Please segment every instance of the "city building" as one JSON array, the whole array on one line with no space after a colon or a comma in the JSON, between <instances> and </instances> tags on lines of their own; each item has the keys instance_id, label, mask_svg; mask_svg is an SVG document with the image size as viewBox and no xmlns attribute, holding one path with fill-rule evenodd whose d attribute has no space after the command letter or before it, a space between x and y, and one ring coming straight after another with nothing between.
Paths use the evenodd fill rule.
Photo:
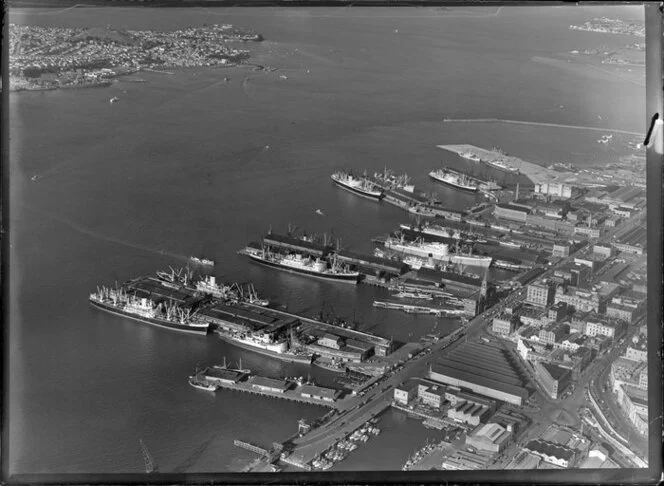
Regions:
<instances>
[{"instance_id":1,"label":"city building","mask_svg":"<svg viewBox=\"0 0 664 486\"><path fill-rule=\"evenodd\" d=\"M573 307L577 313L590 312L588 311L600 312L600 300L599 293L595 290L583 289L578 287L559 285L554 296L554 302L556 303L563 302L569 306Z\"/></svg>"},{"instance_id":2,"label":"city building","mask_svg":"<svg viewBox=\"0 0 664 486\"><path fill-rule=\"evenodd\" d=\"M484 421L484 418L490 415L490 411L489 406L476 400L458 400L447 409L447 417L458 422L465 423L472 425L477 425Z\"/></svg>"},{"instance_id":3,"label":"city building","mask_svg":"<svg viewBox=\"0 0 664 486\"><path fill-rule=\"evenodd\" d=\"M569 384L571 380L571 371L556 365L536 361L532 363L533 367L535 371L535 375L539 382L547 392L552 399L557 399Z\"/></svg>"},{"instance_id":4,"label":"city building","mask_svg":"<svg viewBox=\"0 0 664 486\"><path fill-rule=\"evenodd\" d=\"M443 460L441 467L445 470L485 470L492 461L494 454L486 451L479 451L473 452L465 450L458 450L451 456Z\"/></svg>"},{"instance_id":5,"label":"city building","mask_svg":"<svg viewBox=\"0 0 664 486\"><path fill-rule=\"evenodd\" d=\"M414 382L407 382L400 385L394 389L394 401L403 405L408 405L412 399L417 396L418 388L418 384Z\"/></svg>"},{"instance_id":6,"label":"city building","mask_svg":"<svg viewBox=\"0 0 664 486\"><path fill-rule=\"evenodd\" d=\"M575 287L585 287L590 279L591 269L584 265L574 262L570 262L554 270L554 276L559 278L564 282Z\"/></svg>"},{"instance_id":7,"label":"city building","mask_svg":"<svg viewBox=\"0 0 664 486\"><path fill-rule=\"evenodd\" d=\"M627 385L638 387L643 383L647 383L647 363L642 361L636 361L630 360L624 357L618 357L611 365L611 370L609 375L609 379L613 392L617 393L620 386ZM645 373L645 378L642 378L642 373Z\"/></svg>"},{"instance_id":8,"label":"city building","mask_svg":"<svg viewBox=\"0 0 664 486\"><path fill-rule=\"evenodd\" d=\"M648 435L648 397L647 390L626 384L618 386L617 393L617 400L628 418L641 435Z\"/></svg>"},{"instance_id":9,"label":"city building","mask_svg":"<svg viewBox=\"0 0 664 486\"><path fill-rule=\"evenodd\" d=\"M496 453L502 452L506 447L510 441L512 434L511 427L504 427L496 423L488 423L479 426L466 436L466 445L476 448L478 450Z\"/></svg>"},{"instance_id":10,"label":"city building","mask_svg":"<svg viewBox=\"0 0 664 486\"><path fill-rule=\"evenodd\" d=\"M561 241L554 243L553 247L552 256L554 257L565 258L569 256L570 252L570 243L566 241Z\"/></svg>"},{"instance_id":11,"label":"city building","mask_svg":"<svg viewBox=\"0 0 664 486\"><path fill-rule=\"evenodd\" d=\"M645 224L641 224L636 226L618 237L612 244L618 250L622 252L639 255L643 255L646 251L646 231Z\"/></svg>"},{"instance_id":12,"label":"city building","mask_svg":"<svg viewBox=\"0 0 664 486\"><path fill-rule=\"evenodd\" d=\"M496 218L501 219L505 219L525 223L528 215L531 211L529 207L515 204L502 203L500 204L496 204L493 213Z\"/></svg>"},{"instance_id":13,"label":"city building","mask_svg":"<svg viewBox=\"0 0 664 486\"><path fill-rule=\"evenodd\" d=\"M586 324L584 332L587 335L593 337L599 335L604 335L614 340L619 339L623 336L626 330L626 326L624 321L619 320L604 316L592 313L588 313L580 317L581 320L585 320Z\"/></svg>"},{"instance_id":14,"label":"city building","mask_svg":"<svg viewBox=\"0 0 664 486\"><path fill-rule=\"evenodd\" d=\"M436 385L429 385L419 384L417 391L418 397L422 402L424 404L434 408L439 409L445 400L445 387Z\"/></svg>"},{"instance_id":15,"label":"city building","mask_svg":"<svg viewBox=\"0 0 664 486\"><path fill-rule=\"evenodd\" d=\"M611 246L607 245L604 245L598 244L593 246L593 254L597 256L599 256L605 259L607 259L613 256L613 250Z\"/></svg>"},{"instance_id":16,"label":"city building","mask_svg":"<svg viewBox=\"0 0 664 486\"><path fill-rule=\"evenodd\" d=\"M494 318L492 324L492 331L497 334L509 335L515 330L515 325L513 317L506 314L502 314Z\"/></svg>"},{"instance_id":17,"label":"city building","mask_svg":"<svg viewBox=\"0 0 664 486\"><path fill-rule=\"evenodd\" d=\"M548 309L547 314L549 322L555 322L560 321L568 317L571 313L571 309L565 302L559 302L554 304Z\"/></svg>"},{"instance_id":18,"label":"city building","mask_svg":"<svg viewBox=\"0 0 664 486\"><path fill-rule=\"evenodd\" d=\"M507 354L503 349L485 344L472 343L468 342L462 344L445 355L441 360L430 366L429 378L440 383L462 387L481 395L519 405L527 398L528 394L524 387L523 380L512 364Z\"/></svg>"},{"instance_id":19,"label":"city building","mask_svg":"<svg viewBox=\"0 0 664 486\"><path fill-rule=\"evenodd\" d=\"M540 343L545 344L543 345L553 346L560 343L565 337L569 335L569 324L564 322L560 322L556 323L555 322L545 328L541 329L538 336L539 336Z\"/></svg>"},{"instance_id":20,"label":"city building","mask_svg":"<svg viewBox=\"0 0 664 486\"><path fill-rule=\"evenodd\" d=\"M552 303L554 295L554 288L546 282L542 282L540 283L533 283L528 285L527 292L526 302L533 305L545 307Z\"/></svg>"},{"instance_id":21,"label":"city building","mask_svg":"<svg viewBox=\"0 0 664 486\"><path fill-rule=\"evenodd\" d=\"M318 345L326 347L336 349L340 349L343 345L343 339L339 336L327 333L317 340Z\"/></svg>"},{"instance_id":22,"label":"city building","mask_svg":"<svg viewBox=\"0 0 664 486\"><path fill-rule=\"evenodd\" d=\"M534 193L540 195L544 195L551 196L562 199L568 199L572 197L572 188L570 185L559 183L536 183L534 187Z\"/></svg>"},{"instance_id":23,"label":"city building","mask_svg":"<svg viewBox=\"0 0 664 486\"><path fill-rule=\"evenodd\" d=\"M600 237L601 233L600 228L594 228L583 225L581 226L575 226L573 232L574 236L584 236L590 238L596 239Z\"/></svg>"},{"instance_id":24,"label":"city building","mask_svg":"<svg viewBox=\"0 0 664 486\"><path fill-rule=\"evenodd\" d=\"M570 463L575 459L575 451L569 448L547 441L540 439L535 439L528 442L524 449L542 458L545 462L565 468L569 467Z\"/></svg>"},{"instance_id":25,"label":"city building","mask_svg":"<svg viewBox=\"0 0 664 486\"><path fill-rule=\"evenodd\" d=\"M518 320L525 326L543 327L549 323L548 313L545 309L540 307L522 306L518 311L517 316Z\"/></svg>"}]
</instances>

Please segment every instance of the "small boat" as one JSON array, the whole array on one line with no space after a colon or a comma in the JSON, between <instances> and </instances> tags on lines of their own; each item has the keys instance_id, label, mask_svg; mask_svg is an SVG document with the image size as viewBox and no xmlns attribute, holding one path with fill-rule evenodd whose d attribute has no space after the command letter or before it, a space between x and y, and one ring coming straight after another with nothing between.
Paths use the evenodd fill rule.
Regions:
<instances>
[{"instance_id":1,"label":"small boat","mask_svg":"<svg viewBox=\"0 0 664 486\"><path fill-rule=\"evenodd\" d=\"M219 387L218 385L200 381L197 377L193 375L189 377L189 384L194 387L202 390L216 392Z\"/></svg>"},{"instance_id":2,"label":"small boat","mask_svg":"<svg viewBox=\"0 0 664 486\"><path fill-rule=\"evenodd\" d=\"M39 176L35 174L35 176L34 174L31 178L31 181L35 182L36 181L39 179Z\"/></svg>"},{"instance_id":3,"label":"small boat","mask_svg":"<svg viewBox=\"0 0 664 486\"><path fill-rule=\"evenodd\" d=\"M119 99L118 97L117 97L113 97L108 101L112 104L120 100Z\"/></svg>"},{"instance_id":4,"label":"small boat","mask_svg":"<svg viewBox=\"0 0 664 486\"><path fill-rule=\"evenodd\" d=\"M324 216L324 213L319 209L318 209L314 212L316 212L316 214L323 216Z\"/></svg>"},{"instance_id":5,"label":"small boat","mask_svg":"<svg viewBox=\"0 0 664 486\"><path fill-rule=\"evenodd\" d=\"M190 259L192 262L197 263L203 265L214 266L214 261L209 259L196 257L191 255Z\"/></svg>"}]
</instances>

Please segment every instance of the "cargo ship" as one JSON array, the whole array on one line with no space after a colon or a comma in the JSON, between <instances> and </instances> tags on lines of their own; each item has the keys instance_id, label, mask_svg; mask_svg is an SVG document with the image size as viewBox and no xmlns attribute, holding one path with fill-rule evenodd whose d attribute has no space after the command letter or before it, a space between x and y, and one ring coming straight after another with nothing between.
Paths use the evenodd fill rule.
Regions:
<instances>
[{"instance_id":1,"label":"cargo ship","mask_svg":"<svg viewBox=\"0 0 664 486\"><path fill-rule=\"evenodd\" d=\"M446 238L461 239L462 237L461 232L457 230L449 229L439 225L426 223L418 227L414 227L413 225L405 224L400 224L400 228L409 231L420 232L427 235Z\"/></svg>"},{"instance_id":2,"label":"cargo ship","mask_svg":"<svg viewBox=\"0 0 664 486\"><path fill-rule=\"evenodd\" d=\"M484 160L483 162L488 165L495 168L505 172L512 173L519 173L519 169L515 167L511 166L500 160Z\"/></svg>"},{"instance_id":3,"label":"cargo ship","mask_svg":"<svg viewBox=\"0 0 664 486\"><path fill-rule=\"evenodd\" d=\"M89 300L92 305L104 311L163 328L192 334L207 335L209 331L209 323L200 320L187 309L183 309L174 305L168 305L164 303L155 304L152 300L144 297L140 298L127 292L122 288L116 289L101 287L95 292L90 294Z\"/></svg>"},{"instance_id":4,"label":"cargo ship","mask_svg":"<svg viewBox=\"0 0 664 486\"><path fill-rule=\"evenodd\" d=\"M227 299L237 299L238 297L237 293L229 286L222 284L221 285L216 282L216 277L212 276L205 276L196 283L196 290L203 293L211 295L218 298Z\"/></svg>"},{"instance_id":5,"label":"cargo ship","mask_svg":"<svg viewBox=\"0 0 664 486\"><path fill-rule=\"evenodd\" d=\"M414 185L410 183L410 179L407 174L398 175L389 170L386 167L382 173L378 172L374 173L373 177L374 183L384 189L400 189L410 193L414 193L415 189Z\"/></svg>"},{"instance_id":6,"label":"cargo ship","mask_svg":"<svg viewBox=\"0 0 664 486\"><path fill-rule=\"evenodd\" d=\"M278 254L272 254L260 249L247 246L244 252L247 255L253 260L259 263L290 272L323 279L357 284L360 274L356 271L351 271L333 263L331 267L328 266L328 262L319 258L313 259L310 257L297 253L284 255Z\"/></svg>"},{"instance_id":7,"label":"cargo ship","mask_svg":"<svg viewBox=\"0 0 664 486\"><path fill-rule=\"evenodd\" d=\"M492 258L489 256L479 256L469 255L449 254L449 244L434 242L427 242L419 241L407 242L394 238L388 238L385 242L385 247L405 254L425 258L430 258L435 261L458 264L477 266L485 268L491 264Z\"/></svg>"},{"instance_id":8,"label":"cargo ship","mask_svg":"<svg viewBox=\"0 0 664 486\"><path fill-rule=\"evenodd\" d=\"M274 341L262 334L244 333L236 333L228 332L217 329L215 332L222 340L241 348L278 359L291 362L303 364L311 364L313 358L313 354L292 349L288 339L285 338Z\"/></svg>"},{"instance_id":9,"label":"cargo ship","mask_svg":"<svg viewBox=\"0 0 664 486\"><path fill-rule=\"evenodd\" d=\"M349 191L364 197L376 200L380 200L383 196L383 191L375 184L364 177L357 177L350 173L340 171L332 174L331 177L334 182L341 187Z\"/></svg>"},{"instance_id":10,"label":"cargo ship","mask_svg":"<svg viewBox=\"0 0 664 486\"><path fill-rule=\"evenodd\" d=\"M438 169L429 173L429 176L433 179L444 184L457 189L469 192L477 192L478 186L473 183L471 179L463 174L443 169Z\"/></svg>"}]
</instances>

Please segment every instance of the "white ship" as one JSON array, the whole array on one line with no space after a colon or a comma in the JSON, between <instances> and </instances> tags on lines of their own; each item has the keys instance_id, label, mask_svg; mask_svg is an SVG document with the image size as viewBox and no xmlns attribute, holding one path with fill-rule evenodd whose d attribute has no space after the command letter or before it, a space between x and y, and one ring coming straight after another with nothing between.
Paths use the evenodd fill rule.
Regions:
<instances>
[{"instance_id":1,"label":"white ship","mask_svg":"<svg viewBox=\"0 0 664 486\"><path fill-rule=\"evenodd\" d=\"M468 177L462 174L440 169L428 173L430 177L437 181L457 189L470 192L477 192L478 186L471 181Z\"/></svg>"},{"instance_id":2,"label":"white ship","mask_svg":"<svg viewBox=\"0 0 664 486\"><path fill-rule=\"evenodd\" d=\"M425 224L418 228L415 228L410 225L406 224L400 224L400 228L405 230L416 231L429 235L434 236L457 239L462 239L461 231L446 228L442 226L434 224Z\"/></svg>"},{"instance_id":3,"label":"white ship","mask_svg":"<svg viewBox=\"0 0 664 486\"><path fill-rule=\"evenodd\" d=\"M203 265L212 266L215 264L213 260L208 259L200 257L191 256L190 259L192 262Z\"/></svg>"},{"instance_id":4,"label":"white ship","mask_svg":"<svg viewBox=\"0 0 664 486\"><path fill-rule=\"evenodd\" d=\"M435 261L483 267L487 267L491 264L492 258L488 256L458 255L449 253L449 245L444 243L416 241L414 242L406 242L393 238L388 238L385 242L385 247L399 252L423 258L430 258Z\"/></svg>"},{"instance_id":5,"label":"white ship","mask_svg":"<svg viewBox=\"0 0 664 486\"><path fill-rule=\"evenodd\" d=\"M230 286L216 283L216 277L212 276L205 276L196 283L196 289L197 291L212 295L215 297L224 299L237 298Z\"/></svg>"},{"instance_id":6,"label":"white ship","mask_svg":"<svg viewBox=\"0 0 664 486\"><path fill-rule=\"evenodd\" d=\"M377 186L365 177L357 177L350 173L340 171L332 174L331 177L334 182L341 187L351 192L371 199L380 200L383 196L383 191Z\"/></svg>"},{"instance_id":7,"label":"white ship","mask_svg":"<svg viewBox=\"0 0 664 486\"><path fill-rule=\"evenodd\" d=\"M500 160L485 160L484 163L497 169L511 173L518 173L519 169L515 167L511 166Z\"/></svg>"},{"instance_id":8,"label":"white ship","mask_svg":"<svg viewBox=\"0 0 664 486\"><path fill-rule=\"evenodd\" d=\"M475 162L481 162L481 158L476 154L471 151L465 151L467 152L459 153L459 156L468 160Z\"/></svg>"}]
</instances>

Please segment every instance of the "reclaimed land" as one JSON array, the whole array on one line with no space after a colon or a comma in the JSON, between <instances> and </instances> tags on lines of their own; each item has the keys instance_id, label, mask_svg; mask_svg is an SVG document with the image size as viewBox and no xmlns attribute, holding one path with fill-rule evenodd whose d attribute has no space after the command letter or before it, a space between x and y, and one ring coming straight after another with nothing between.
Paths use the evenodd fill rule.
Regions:
<instances>
[{"instance_id":1,"label":"reclaimed land","mask_svg":"<svg viewBox=\"0 0 664 486\"><path fill-rule=\"evenodd\" d=\"M494 161L502 161L511 166L518 168L521 174L526 176L535 184L539 183L564 182L580 184L584 182L592 183L597 181L593 176L570 172L561 172L549 169L533 163L525 161L517 157L506 155L494 150L489 150L466 144L459 145L436 145L441 149L449 151L459 155L469 152L480 157L483 161L487 160Z\"/></svg>"}]
</instances>

